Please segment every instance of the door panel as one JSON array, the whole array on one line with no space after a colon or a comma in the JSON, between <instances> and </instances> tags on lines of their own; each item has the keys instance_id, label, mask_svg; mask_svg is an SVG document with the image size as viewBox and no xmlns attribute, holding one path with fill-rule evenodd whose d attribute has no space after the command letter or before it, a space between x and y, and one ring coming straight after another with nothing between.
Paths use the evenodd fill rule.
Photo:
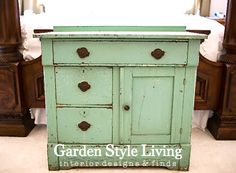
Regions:
<instances>
[{"instance_id":1,"label":"door panel","mask_svg":"<svg viewBox=\"0 0 236 173\"><path fill-rule=\"evenodd\" d=\"M133 77L133 95L132 114L136 116L132 116L132 126L131 133L135 135L156 134L170 134L170 128L171 114L172 102L173 92L172 87L173 89L173 77L160 77L156 76L144 77Z\"/></svg>"},{"instance_id":2,"label":"door panel","mask_svg":"<svg viewBox=\"0 0 236 173\"><path fill-rule=\"evenodd\" d=\"M121 68L121 104L121 110L121 143L126 143L139 144L145 141L149 143L176 143L179 141L179 137L181 123L183 94L184 88L184 69L171 67L162 67L148 68L142 67L144 68ZM129 111L124 107L129 106Z\"/></svg>"}]
</instances>

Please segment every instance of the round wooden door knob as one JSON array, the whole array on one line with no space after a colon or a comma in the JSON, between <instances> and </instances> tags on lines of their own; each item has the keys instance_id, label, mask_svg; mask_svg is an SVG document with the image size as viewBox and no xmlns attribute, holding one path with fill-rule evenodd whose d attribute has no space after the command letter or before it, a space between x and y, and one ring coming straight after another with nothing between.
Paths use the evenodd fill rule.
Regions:
<instances>
[{"instance_id":1,"label":"round wooden door knob","mask_svg":"<svg viewBox=\"0 0 236 173\"><path fill-rule=\"evenodd\" d=\"M124 105L123 109L124 107L124 110L128 111L130 109L129 105Z\"/></svg>"}]
</instances>

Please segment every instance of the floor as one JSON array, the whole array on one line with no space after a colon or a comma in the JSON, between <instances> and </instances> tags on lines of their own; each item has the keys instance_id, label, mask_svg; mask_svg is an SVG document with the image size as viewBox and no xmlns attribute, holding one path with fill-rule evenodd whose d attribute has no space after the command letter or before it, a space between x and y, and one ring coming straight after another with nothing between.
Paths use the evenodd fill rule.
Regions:
<instances>
[{"instance_id":1,"label":"floor","mask_svg":"<svg viewBox=\"0 0 236 173\"><path fill-rule=\"evenodd\" d=\"M46 149L47 139L47 133L46 126L36 126L30 134L26 137L0 137L0 173L14 173L18 172L23 173L45 173L49 172L47 169L47 153ZM236 141L216 141L208 132L204 132L198 129L193 129L192 134L192 142L191 163L189 173L236 173ZM141 173L166 173L181 172L179 171L173 171L162 168L137 169L100 169L88 169L82 168L84 169L75 169L63 171L58 171L61 173L72 173L76 172L85 173L93 172L100 173L112 172L116 173L120 172L125 173L133 173L137 171L137 170Z\"/></svg>"}]
</instances>

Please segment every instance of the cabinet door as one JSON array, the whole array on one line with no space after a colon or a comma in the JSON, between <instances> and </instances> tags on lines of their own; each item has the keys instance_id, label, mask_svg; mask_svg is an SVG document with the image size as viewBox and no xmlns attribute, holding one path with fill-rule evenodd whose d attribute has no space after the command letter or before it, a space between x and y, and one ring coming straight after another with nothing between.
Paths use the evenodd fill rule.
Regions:
<instances>
[{"instance_id":1,"label":"cabinet door","mask_svg":"<svg viewBox=\"0 0 236 173\"><path fill-rule=\"evenodd\" d=\"M120 112L120 125L121 143L141 144L144 143L154 144L173 143L178 143L180 139L182 110L184 87L184 76L185 72L184 68L166 67L141 67L139 68L122 68L120 74L121 91Z\"/></svg>"}]
</instances>

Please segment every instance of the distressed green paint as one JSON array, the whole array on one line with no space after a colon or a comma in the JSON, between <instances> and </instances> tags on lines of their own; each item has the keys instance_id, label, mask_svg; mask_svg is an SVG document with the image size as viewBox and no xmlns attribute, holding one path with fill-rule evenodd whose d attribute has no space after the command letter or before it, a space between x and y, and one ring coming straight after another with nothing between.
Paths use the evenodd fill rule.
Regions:
<instances>
[{"instance_id":1,"label":"distressed green paint","mask_svg":"<svg viewBox=\"0 0 236 173\"><path fill-rule=\"evenodd\" d=\"M53 44L51 39L43 39L41 40L42 48L42 57L46 56L48 58L42 58L42 65L44 66L49 65L53 65Z\"/></svg>"},{"instance_id":2,"label":"distressed green paint","mask_svg":"<svg viewBox=\"0 0 236 173\"><path fill-rule=\"evenodd\" d=\"M83 155L82 157L78 155L68 156L63 156L59 157L59 169L66 169L80 167L112 167L110 164L106 166L107 163L115 163L115 167L131 167L133 167L128 165L131 163L138 164L134 167L156 167L158 163L159 166L166 167L169 169L182 170L188 170L189 158L190 144L177 145L173 144L171 145L147 145L144 147L141 145L132 145L129 150L136 149L140 156L138 157L133 157L126 154L123 159L120 159L121 156L115 157L107 156L112 153L108 150L106 145L86 145L86 150L92 150L95 155L95 151L98 156L94 156L92 160L88 155ZM150 153L152 147L158 150L163 150L161 149L177 152L179 151L182 155L182 160L172 156L172 152L168 156L160 151L160 155L152 156L148 156ZM58 147L58 154L61 154L63 150L70 149L77 149L79 150L84 148L84 145L66 144L62 147ZM127 149L127 145L116 145L113 147L120 149ZM96 150L100 150L101 154L97 152ZM91 162L95 165L90 165Z\"/></svg>"},{"instance_id":3,"label":"distressed green paint","mask_svg":"<svg viewBox=\"0 0 236 173\"><path fill-rule=\"evenodd\" d=\"M131 119L130 112L132 112L132 106L131 108L132 99L131 92L132 94L132 71L128 70L125 69L127 68L123 68L122 67L120 77L121 75L120 81L121 85L119 86L121 87L120 91L120 114L121 118L120 123L121 124L120 128L121 132L120 136L122 139L122 144L130 144L131 142L131 125L132 121ZM125 105L129 105L130 109L129 111L125 111L124 108Z\"/></svg>"},{"instance_id":4,"label":"distressed green paint","mask_svg":"<svg viewBox=\"0 0 236 173\"><path fill-rule=\"evenodd\" d=\"M120 101L119 96L120 98L120 92L119 88L120 84L120 71L119 67L113 67L112 76L113 74L112 78L113 82L112 83L112 93L113 101L112 103L113 107L112 112L113 110L113 120L112 124L113 136L113 144L117 144L116 145L120 144L121 139L120 136L120 113L119 115L120 109L119 110L120 105Z\"/></svg>"},{"instance_id":5,"label":"distressed green paint","mask_svg":"<svg viewBox=\"0 0 236 173\"><path fill-rule=\"evenodd\" d=\"M89 104L94 105L94 104L101 105L105 105L112 104L112 68L104 67L65 67L61 66L55 68L56 76L56 86L57 100L57 104L82 105L86 104L89 105ZM90 89L84 92L78 87L78 84L85 81L90 85Z\"/></svg>"},{"instance_id":6,"label":"distressed green paint","mask_svg":"<svg viewBox=\"0 0 236 173\"><path fill-rule=\"evenodd\" d=\"M46 106L47 122L48 138L48 142L52 142L54 143L58 141L57 134L57 130L58 130L57 126L57 122L56 103L56 98L55 83L55 79L54 68L51 66L44 66L44 77L45 97Z\"/></svg>"},{"instance_id":7,"label":"distressed green paint","mask_svg":"<svg viewBox=\"0 0 236 173\"><path fill-rule=\"evenodd\" d=\"M149 143L179 143L180 125L181 121L182 109L183 90L184 70L183 68L177 70L176 71L174 67L168 68L161 67L157 68L151 67L147 68L143 67L144 68L124 68L125 74L122 82L124 86L124 92L121 92L121 97L125 103L131 106L129 111L122 110L123 122L125 124L123 128L125 128L123 135L126 142L124 143L133 143L139 144L145 141Z\"/></svg>"},{"instance_id":8,"label":"distressed green paint","mask_svg":"<svg viewBox=\"0 0 236 173\"><path fill-rule=\"evenodd\" d=\"M56 143L50 143L48 140L47 148L48 168L50 170L58 170L60 169L59 164L59 157L56 156L54 151L54 147L58 144ZM48 126L47 128L49 128Z\"/></svg>"},{"instance_id":9,"label":"distressed green paint","mask_svg":"<svg viewBox=\"0 0 236 173\"><path fill-rule=\"evenodd\" d=\"M194 93L199 44L204 35L183 32L181 28L145 27L115 27L59 27L55 30L62 32L44 34L41 36L42 42L47 116L48 126L48 162L50 170L67 169L77 166L63 165L62 162L81 162L85 161L95 163L102 164L104 160L115 162L121 162L149 161L145 166L150 166L153 161L176 162L175 166L164 165L169 169L182 170L188 170L190 158L190 143L191 121L193 109ZM123 160L116 156L86 157L81 156L73 157L65 156L57 157L54 152L56 144L64 144L66 149L80 149L85 145L89 151L96 148L105 153L107 144L115 144L118 149L127 149L129 144L131 149L136 149L141 152L143 144L148 144L148 149L152 146L158 149L181 149L182 159L171 158L165 155L153 157L144 157L140 154L133 157L125 156ZM91 54L83 60L79 58L75 50L80 47L86 47ZM165 50L165 55L159 60L153 58L150 53L157 48ZM91 88L84 93L78 88L78 84L83 81L89 82ZM83 121L89 123L90 127L84 131L77 126ZM130 110L125 110L124 106L129 106ZM66 32L73 30L77 32Z\"/></svg>"},{"instance_id":10,"label":"distressed green paint","mask_svg":"<svg viewBox=\"0 0 236 173\"><path fill-rule=\"evenodd\" d=\"M38 37L52 39L68 39L66 38L75 39L96 40L98 39L103 40L111 40L115 39L120 40L133 40L131 41L142 39L146 40L149 39L153 41L158 41L159 39L164 40L164 39L173 40L179 41L187 39L197 39L197 40L206 38L206 35L202 34L198 34L187 32L182 32L178 31L174 32L166 31L160 31L155 31L105 31L85 31L65 32L52 32L41 34L35 34L35 37Z\"/></svg>"},{"instance_id":11,"label":"distressed green paint","mask_svg":"<svg viewBox=\"0 0 236 173\"><path fill-rule=\"evenodd\" d=\"M183 158L184 158L186 159L181 159L179 162L179 170L183 171L187 171L189 170L190 160L191 145L187 145L187 147L185 144L181 144L180 146L182 149L182 154Z\"/></svg>"},{"instance_id":12,"label":"distressed green paint","mask_svg":"<svg viewBox=\"0 0 236 173\"><path fill-rule=\"evenodd\" d=\"M186 27L184 26L55 26L54 29L54 31L59 32L82 31L173 31L175 32L182 31L182 32L186 30Z\"/></svg>"},{"instance_id":13,"label":"distressed green paint","mask_svg":"<svg viewBox=\"0 0 236 173\"><path fill-rule=\"evenodd\" d=\"M54 62L60 64L67 63L71 63L95 64L104 63L111 64L109 63L116 64L124 63L131 64L133 63L138 64L187 64L187 50L188 42L171 42L173 41L165 42L136 42L135 44L132 42L111 42L98 42L90 41L92 42L80 41L73 41L69 42L61 41L54 41ZM162 58L158 60L151 56L151 52L155 50L156 48L160 48L166 52ZM89 57L83 58L79 58L76 49L82 47L86 47L90 53ZM174 47L174 51L172 51Z\"/></svg>"},{"instance_id":14,"label":"distressed green paint","mask_svg":"<svg viewBox=\"0 0 236 173\"><path fill-rule=\"evenodd\" d=\"M199 60L198 58L194 58L196 55L197 54L199 53L199 48L200 40L189 40L189 44L188 55L188 66L196 66L194 65L198 64Z\"/></svg>"},{"instance_id":15,"label":"distressed green paint","mask_svg":"<svg viewBox=\"0 0 236 173\"><path fill-rule=\"evenodd\" d=\"M126 75L125 72L126 72L124 68L120 68L120 79L119 83L120 81L119 90L120 94L119 103L119 115L120 119L119 124L120 129L119 130L120 134L119 138L120 136L120 144L128 143L128 140L127 140L130 135L131 134L129 134L124 130L126 130L125 125L125 120L124 122L125 117L125 113L127 113L128 112L124 112L123 107L126 102L124 99L125 99L124 94L127 90L125 86L126 84L125 85L125 80L124 80ZM131 102L131 98L130 98L129 102L129 103ZM130 76L129 74L128 76ZM128 125L129 127L129 124Z\"/></svg>"},{"instance_id":16,"label":"distressed green paint","mask_svg":"<svg viewBox=\"0 0 236 173\"><path fill-rule=\"evenodd\" d=\"M189 143L191 139L191 126L193 110L194 102L195 90L196 74L197 70L196 67L188 67L187 69L186 67L185 78L186 78L185 83L185 90L183 104L182 124L181 142L185 143Z\"/></svg>"},{"instance_id":17,"label":"distressed green paint","mask_svg":"<svg viewBox=\"0 0 236 173\"><path fill-rule=\"evenodd\" d=\"M112 143L112 111L111 109L103 108L58 108L57 110L58 122L58 142L61 143L69 143L90 144L97 144ZM91 125L90 126L87 131L82 131L77 125L84 121L87 122Z\"/></svg>"},{"instance_id":18,"label":"distressed green paint","mask_svg":"<svg viewBox=\"0 0 236 173\"><path fill-rule=\"evenodd\" d=\"M180 136L182 126L181 126L183 107L183 99L185 90L184 90L185 72L185 68L175 67L174 85L173 92L173 101L172 114L173 112L172 120L172 124L171 129L172 133L171 138L171 143L181 143Z\"/></svg>"}]
</instances>

